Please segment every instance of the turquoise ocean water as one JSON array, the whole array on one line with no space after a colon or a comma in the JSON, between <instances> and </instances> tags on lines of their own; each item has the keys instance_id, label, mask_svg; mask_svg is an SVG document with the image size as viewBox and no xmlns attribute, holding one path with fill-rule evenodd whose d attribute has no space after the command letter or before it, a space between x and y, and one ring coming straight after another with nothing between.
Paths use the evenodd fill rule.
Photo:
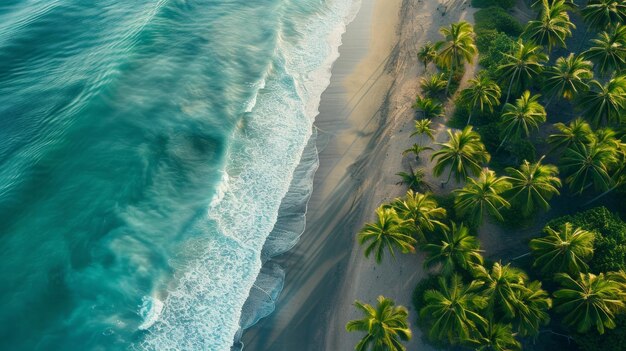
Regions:
<instances>
[{"instance_id":1,"label":"turquoise ocean water","mask_svg":"<svg viewBox=\"0 0 626 351\"><path fill-rule=\"evenodd\" d=\"M328 84L332 62L336 59L340 36L359 5L349 0L132 0L4 0L0 2L0 273L0 350L229 350L239 330L271 310L271 302L280 289L281 268L266 266L255 284L263 262L271 255L288 249L302 230L302 214L281 214L284 223L275 226L279 213L305 204L317 158L309 140L321 93Z\"/></svg>"}]
</instances>

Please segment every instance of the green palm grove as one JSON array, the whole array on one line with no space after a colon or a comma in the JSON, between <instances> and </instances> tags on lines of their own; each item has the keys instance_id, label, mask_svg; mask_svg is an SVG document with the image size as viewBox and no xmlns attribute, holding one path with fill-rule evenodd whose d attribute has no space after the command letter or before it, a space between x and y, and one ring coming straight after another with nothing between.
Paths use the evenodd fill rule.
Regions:
<instances>
[{"instance_id":1,"label":"green palm grove","mask_svg":"<svg viewBox=\"0 0 626 351\"><path fill-rule=\"evenodd\" d=\"M551 214L551 204L557 196L566 196L573 206L582 206L623 190L626 179L626 4L619 0L591 0L583 5L564 0L539 0L531 2L538 16L527 23L519 37L508 36L509 46L495 66L487 66L457 92L451 91L452 83L461 80L464 64L474 62L479 48L475 38L494 34L476 30L467 22L454 23L440 30L444 40L436 43L427 43L418 50L417 57L426 70L431 63L442 72L433 72L420 82L421 93L413 107L421 113L409 138L414 138L404 154L413 154L415 159L408 160L410 172L401 172L407 193L377 208L375 221L366 224L356 237L366 257L372 256L378 264L398 264L383 258L398 253L411 254L419 250L424 252L424 268L433 275L419 284L414 297L418 323L429 340L442 347L452 345L478 350L518 350L546 334L565 336L568 341L604 334L617 327L626 314L626 263L617 270L598 271L593 259L606 254L607 248L603 233L566 221L556 225L542 225L545 229L526 242L530 251L517 257L496 257L482 249L479 237L488 217L491 225L508 225L511 220L539 221L538 212ZM379 297L377 306L354 303L366 317L348 323L347 330L365 333L356 350L405 350L403 343L411 338L408 311L387 298ZM447 98L465 113L459 128L443 128L454 114L443 99ZM586 51L576 52L567 47L571 37L582 40ZM425 168L413 169L415 163L429 163L421 153L429 153L432 179ZM575 13L583 19L582 31L576 28L571 16ZM441 189L434 194L429 183L433 178L441 183ZM443 188L453 177L457 181L452 190ZM521 154L522 145L531 145L532 153ZM519 262L531 271L532 275L517 266ZM535 153L539 148L546 151L540 158ZM553 50L560 56L549 58Z\"/></svg>"}]
</instances>

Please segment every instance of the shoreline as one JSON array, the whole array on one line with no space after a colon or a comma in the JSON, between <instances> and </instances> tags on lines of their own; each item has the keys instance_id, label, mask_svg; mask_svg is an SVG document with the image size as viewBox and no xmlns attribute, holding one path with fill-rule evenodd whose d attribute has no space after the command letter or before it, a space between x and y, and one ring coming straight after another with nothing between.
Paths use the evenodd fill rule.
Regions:
<instances>
[{"instance_id":1,"label":"shoreline","mask_svg":"<svg viewBox=\"0 0 626 351\"><path fill-rule=\"evenodd\" d=\"M409 147L414 113L411 107L417 93L419 77L425 73L416 58L417 49L425 42L439 40L439 27L462 19L472 21L471 10L460 1L439 18L437 9L444 0L429 3L413 0L363 0L360 12L344 34L339 58L334 65L330 85L324 93L315 125L320 132L317 143L319 151L320 166L315 176L313 192L307 214L307 227L299 243L291 251L273 259L286 270L285 285L274 312L243 333L243 344L250 350L278 350L295 348L306 350L347 350L353 348L361 335L344 332L345 323L358 315L351 303L356 299L371 303L380 293L395 299L397 303L406 306L415 318L410 296L415 285L426 274L422 268L421 255L399 256L396 262L387 259L380 265L364 258L354 236L379 204L404 194L405 188L397 185L396 173L407 167L400 152ZM425 350L433 349L422 343L417 328L413 328L415 335L407 347ZM359 44L366 46L365 54L355 62ZM406 268L414 272L409 278L403 272Z\"/></svg>"}]
</instances>

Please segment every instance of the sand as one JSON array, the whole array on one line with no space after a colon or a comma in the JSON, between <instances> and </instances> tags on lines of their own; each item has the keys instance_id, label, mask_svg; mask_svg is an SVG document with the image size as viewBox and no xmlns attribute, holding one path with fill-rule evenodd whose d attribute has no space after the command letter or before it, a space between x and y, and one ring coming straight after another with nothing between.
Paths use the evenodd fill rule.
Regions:
<instances>
[{"instance_id":1,"label":"sand","mask_svg":"<svg viewBox=\"0 0 626 351\"><path fill-rule=\"evenodd\" d=\"M473 10L462 0L363 0L362 9L344 36L339 58L334 66L331 84L322 97L320 113L315 122L319 132L320 167L315 177L314 188L307 215L307 228L298 244L289 252L275 259L286 271L286 281L275 312L244 333L243 340L246 350L259 351L308 350L352 350L362 335L344 332L346 322L360 316L351 305L355 299L371 303L382 294L409 308L414 336L408 346L409 350L433 350L422 341L419 329L414 326L416 314L411 302L411 294L416 284L427 274L422 267L423 255L399 255L395 261L387 258L380 266L365 258L354 237L365 222L372 219L376 206L406 193L406 188L397 184L397 172L408 169L409 159L401 157L401 152L415 142L408 137L412 131L415 114L411 106L418 92L419 79L427 73L416 57L418 48L426 42L440 40L439 27L461 20L473 21ZM443 119L436 122L438 141L446 139ZM464 82L473 76L475 66L468 64ZM433 190L438 191L439 180L430 178ZM431 169L426 157L420 166Z\"/></svg>"}]
</instances>

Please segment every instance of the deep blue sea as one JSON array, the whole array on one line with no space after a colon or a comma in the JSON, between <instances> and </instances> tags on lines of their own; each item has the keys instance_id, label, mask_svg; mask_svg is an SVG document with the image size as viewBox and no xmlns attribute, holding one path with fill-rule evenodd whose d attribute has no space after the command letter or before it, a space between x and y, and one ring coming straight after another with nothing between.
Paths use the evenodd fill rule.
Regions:
<instances>
[{"instance_id":1,"label":"deep blue sea","mask_svg":"<svg viewBox=\"0 0 626 351\"><path fill-rule=\"evenodd\" d=\"M336 59L341 36L358 5L349 0L1 0L0 13L0 350L229 350L239 329L253 323L259 306L250 301L243 316L241 312L262 266L261 251L277 219L282 200L303 202L297 195L285 196L292 182L310 182L310 172L300 180L293 176L309 140L321 93L329 83L331 63ZM306 157L306 162L314 166L316 157ZM283 250L294 243L285 238ZM281 247L280 235L271 241Z\"/></svg>"}]
</instances>

